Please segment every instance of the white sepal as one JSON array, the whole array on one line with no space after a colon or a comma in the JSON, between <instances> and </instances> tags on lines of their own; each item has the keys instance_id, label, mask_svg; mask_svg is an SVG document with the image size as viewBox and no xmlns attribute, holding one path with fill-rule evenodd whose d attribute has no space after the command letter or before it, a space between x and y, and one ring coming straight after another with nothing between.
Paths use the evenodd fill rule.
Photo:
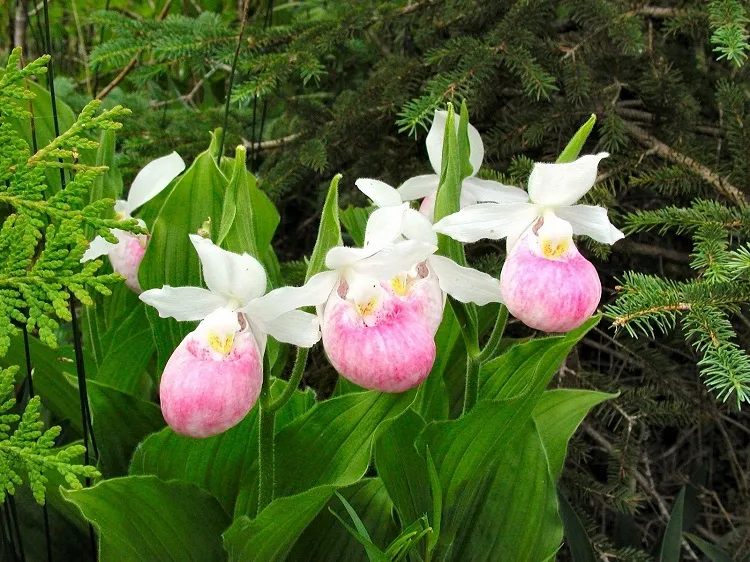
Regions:
<instances>
[{"instance_id":1,"label":"white sepal","mask_svg":"<svg viewBox=\"0 0 750 562\"><path fill-rule=\"evenodd\" d=\"M465 198L471 204L482 202L492 202L504 204L511 203L521 203L528 202L529 197L526 191L516 187L505 185L493 180L487 180L474 177L468 177L463 180L462 187L462 199Z\"/></svg>"},{"instance_id":2,"label":"white sepal","mask_svg":"<svg viewBox=\"0 0 750 562\"><path fill-rule=\"evenodd\" d=\"M464 303L472 302L482 306L492 302L502 302L500 287L500 281L489 275L471 268L460 266L447 257L436 255L429 258L429 266L437 276L441 289L457 300Z\"/></svg>"},{"instance_id":3,"label":"white sepal","mask_svg":"<svg viewBox=\"0 0 750 562\"><path fill-rule=\"evenodd\" d=\"M88 248L85 252L79 262L82 263L93 260L107 254L117 245L106 240L100 236L96 236L90 243Z\"/></svg>"},{"instance_id":4,"label":"white sepal","mask_svg":"<svg viewBox=\"0 0 750 562\"><path fill-rule=\"evenodd\" d=\"M416 240L437 246L438 241L436 232L433 229L431 221L421 213L413 209L408 209L403 216L402 232L404 237L411 240Z\"/></svg>"},{"instance_id":5,"label":"white sepal","mask_svg":"<svg viewBox=\"0 0 750 562\"><path fill-rule=\"evenodd\" d=\"M365 195L371 199L375 206L382 207L396 206L402 204L402 199L398 192L391 186L381 181L367 178L361 178L356 180L355 184Z\"/></svg>"},{"instance_id":6,"label":"white sepal","mask_svg":"<svg viewBox=\"0 0 750 562\"><path fill-rule=\"evenodd\" d=\"M365 247L374 247L379 248L394 241L400 237L402 230L402 225L404 212L409 208L409 203L402 203L395 206L387 206L376 209L371 213L368 219L365 232Z\"/></svg>"},{"instance_id":7,"label":"white sepal","mask_svg":"<svg viewBox=\"0 0 750 562\"><path fill-rule=\"evenodd\" d=\"M228 299L201 287L173 287L166 285L159 289L150 289L140 294L139 298L145 303L157 309L160 317L165 318L171 317L179 321L186 321L201 320L217 309L227 307Z\"/></svg>"},{"instance_id":8,"label":"white sepal","mask_svg":"<svg viewBox=\"0 0 750 562\"><path fill-rule=\"evenodd\" d=\"M434 230L448 235L458 241L466 243L475 242L483 238L498 239L505 237L519 237L541 214L541 209L535 205L528 203L512 203L503 205L494 203L482 203L466 207L458 212L445 217L434 225Z\"/></svg>"},{"instance_id":9,"label":"white sepal","mask_svg":"<svg viewBox=\"0 0 750 562\"><path fill-rule=\"evenodd\" d=\"M244 304L264 294L266 287L266 274L261 264L254 258L247 254L237 254L225 250L217 246L209 239L190 234L190 239L198 254L201 263L204 281L209 289L213 292L228 296Z\"/></svg>"},{"instance_id":10,"label":"white sepal","mask_svg":"<svg viewBox=\"0 0 750 562\"><path fill-rule=\"evenodd\" d=\"M560 218L572 224L573 234L587 236L601 243L612 244L621 239L625 236L622 232L612 225L608 218L607 209L598 206L580 205L560 207L555 210L555 214Z\"/></svg>"},{"instance_id":11,"label":"white sepal","mask_svg":"<svg viewBox=\"0 0 750 562\"><path fill-rule=\"evenodd\" d=\"M359 261L354 268L360 274L383 280L388 280L405 271L409 271L418 264L424 261L438 249L436 245L414 240L405 240L394 244L390 244L371 256Z\"/></svg>"},{"instance_id":12,"label":"white sepal","mask_svg":"<svg viewBox=\"0 0 750 562\"><path fill-rule=\"evenodd\" d=\"M413 177L405 181L397 190L400 196L403 201L409 201L423 198L435 194L438 188L440 177L436 174L428 174Z\"/></svg>"},{"instance_id":13,"label":"white sepal","mask_svg":"<svg viewBox=\"0 0 750 562\"><path fill-rule=\"evenodd\" d=\"M304 285L300 287L280 287L259 298L253 300L243 309L250 317L264 323L269 322L292 310L306 306L318 305L326 301L339 279L338 273L334 271L327 271L315 275Z\"/></svg>"},{"instance_id":14,"label":"white sepal","mask_svg":"<svg viewBox=\"0 0 750 562\"><path fill-rule=\"evenodd\" d=\"M317 316L300 310L291 310L270 321L262 322L261 329L266 333L270 335L280 342L307 348L311 347L320 340L321 335Z\"/></svg>"},{"instance_id":15,"label":"white sepal","mask_svg":"<svg viewBox=\"0 0 750 562\"><path fill-rule=\"evenodd\" d=\"M435 112L431 127L426 138L426 143L428 154L432 167L436 174L440 175L442 168L442 159L445 130L448 112L439 110ZM472 167L472 175L474 175L480 170L484 155L484 146L478 131L469 122L468 127L468 133L470 149L469 159ZM455 114L454 125L457 133L459 126L459 116Z\"/></svg>"},{"instance_id":16,"label":"white sepal","mask_svg":"<svg viewBox=\"0 0 750 562\"><path fill-rule=\"evenodd\" d=\"M595 155L585 155L570 163L536 163L533 168L528 181L528 191L530 199L533 203L548 207L559 207L573 204L592 188L596 180L598 165L602 159L609 156L605 151Z\"/></svg>"},{"instance_id":17,"label":"white sepal","mask_svg":"<svg viewBox=\"0 0 750 562\"><path fill-rule=\"evenodd\" d=\"M155 159L141 169L131 185L127 201L127 212L129 216L136 209L157 196L176 177L185 169L185 163L176 151L166 156Z\"/></svg>"}]
</instances>

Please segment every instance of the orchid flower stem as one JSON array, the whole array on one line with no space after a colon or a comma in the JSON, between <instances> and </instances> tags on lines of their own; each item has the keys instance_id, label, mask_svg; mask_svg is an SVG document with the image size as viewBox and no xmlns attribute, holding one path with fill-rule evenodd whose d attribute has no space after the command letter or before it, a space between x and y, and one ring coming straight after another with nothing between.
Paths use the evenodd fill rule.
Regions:
<instances>
[{"instance_id":1,"label":"orchid flower stem","mask_svg":"<svg viewBox=\"0 0 750 562\"><path fill-rule=\"evenodd\" d=\"M273 490L275 485L274 466L275 411L271 406L271 387L270 364L267 353L264 358L263 383L259 405L259 477L258 514L273 500Z\"/></svg>"},{"instance_id":2,"label":"orchid flower stem","mask_svg":"<svg viewBox=\"0 0 750 562\"><path fill-rule=\"evenodd\" d=\"M488 341L482 350L479 357L480 363L484 363L493 358L501 341L507 322L508 314L508 310L506 306L501 304L499 307L498 313L493 330Z\"/></svg>"},{"instance_id":3,"label":"orchid flower stem","mask_svg":"<svg viewBox=\"0 0 750 562\"><path fill-rule=\"evenodd\" d=\"M468 414L476 403L478 399L479 375L481 363L479 356L471 353L467 353L467 360L465 386L465 392L462 416Z\"/></svg>"},{"instance_id":4,"label":"orchid flower stem","mask_svg":"<svg viewBox=\"0 0 750 562\"><path fill-rule=\"evenodd\" d=\"M289 401L298 387L303 375L309 353L309 349L299 347L297 351L296 357L291 376L286 387L280 396L270 404L269 409L275 413Z\"/></svg>"}]
</instances>

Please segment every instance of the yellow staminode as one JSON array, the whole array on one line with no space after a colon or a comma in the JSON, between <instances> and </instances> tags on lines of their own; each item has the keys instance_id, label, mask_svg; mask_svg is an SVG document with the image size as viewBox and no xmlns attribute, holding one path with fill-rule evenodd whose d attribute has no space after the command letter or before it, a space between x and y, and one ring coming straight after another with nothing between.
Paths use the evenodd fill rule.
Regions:
<instances>
[{"instance_id":1,"label":"yellow staminode","mask_svg":"<svg viewBox=\"0 0 750 562\"><path fill-rule=\"evenodd\" d=\"M367 302L363 304L357 303L357 308L359 312L360 316L364 317L374 313L377 306L377 297L373 296Z\"/></svg>"},{"instance_id":2,"label":"yellow staminode","mask_svg":"<svg viewBox=\"0 0 750 562\"><path fill-rule=\"evenodd\" d=\"M569 246L569 240L560 240L540 239L540 247L545 258L550 259L556 259L562 256L567 250Z\"/></svg>"},{"instance_id":3,"label":"yellow staminode","mask_svg":"<svg viewBox=\"0 0 750 562\"><path fill-rule=\"evenodd\" d=\"M231 352L233 344L234 334L229 334L225 338L213 331L208 332L208 342L212 349L223 355L227 355Z\"/></svg>"},{"instance_id":4,"label":"yellow staminode","mask_svg":"<svg viewBox=\"0 0 750 562\"><path fill-rule=\"evenodd\" d=\"M402 276L397 276L392 279L390 283L392 287L397 294L401 296L406 296L408 289L406 274Z\"/></svg>"}]
</instances>

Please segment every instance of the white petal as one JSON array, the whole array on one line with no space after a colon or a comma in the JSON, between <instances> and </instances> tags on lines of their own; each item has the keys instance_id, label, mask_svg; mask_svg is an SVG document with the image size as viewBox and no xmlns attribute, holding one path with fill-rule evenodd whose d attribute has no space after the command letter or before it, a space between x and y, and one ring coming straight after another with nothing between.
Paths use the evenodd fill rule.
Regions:
<instances>
[{"instance_id":1,"label":"white petal","mask_svg":"<svg viewBox=\"0 0 750 562\"><path fill-rule=\"evenodd\" d=\"M423 198L436 193L439 185L439 175L432 174L422 175L413 177L405 181L397 190L400 196L403 201L409 201Z\"/></svg>"},{"instance_id":2,"label":"white petal","mask_svg":"<svg viewBox=\"0 0 750 562\"><path fill-rule=\"evenodd\" d=\"M556 208L555 211L556 215L570 223L572 225L574 234L588 236L599 242L607 244L613 244L620 239L624 238L624 234L611 224L608 218L606 209L598 206L578 205Z\"/></svg>"},{"instance_id":3,"label":"white petal","mask_svg":"<svg viewBox=\"0 0 750 562\"><path fill-rule=\"evenodd\" d=\"M438 277L440 288L460 302L466 303L471 302L481 305L485 305L491 302L501 302L500 281L487 274L468 267L462 267L447 257L435 255L429 258L429 266Z\"/></svg>"},{"instance_id":4,"label":"white petal","mask_svg":"<svg viewBox=\"0 0 750 562\"><path fill-rule=\"evenodd\" d=\"M421 213L413 209L407 209L403 216L402 232L405 238L425 242L430 244L437 245L437 235L433 229L431 221Z\"/></svg>"},{"instance_id":5,"label":"white petal","mask_svg":"<svg viewBox=\"0 0 750 562\"><path fill-rule=\"evenodd\" d=\"M159 316L163 318L172 317L179 321L201 320L219 308L227 307L227 299L206 289L198 287L173 287L166 285L160 289L150 289L140 294L139 298L145 303L157 309Z\"/></svg>"},{"instance_id":6,"label":"white petal","mask_svg":"<svg viewBox=\"0 0 750 562\"><path fill-rule=\"evenodd\" d=\"M292 310L271 321L262 324L261 329L279 341L285 343L289 343L299 347L311 347L320 340L321 335L317 316L309 313L298 310Z\"/></svg>"},{"instance_id":7,"label":"white petal","mask_svg":"<svg viewBox=\"0 0 750 562\"><path fill-rule=\"evenodd\" d=\"M168 155L151 161L138 173L131 186L128 197L128 212L131 213L136 209L156 196L176 177L185 169L185 164L181 157L175 151Z\"/></svg>"},{"instance_id":8,"label":"white petal","mask_svg":"<svg viewBox=\"0 0 750 562\"><path fill-rule=\"evenodd\" d=\"M445 129L448 112L439 110L435 112L431 127L426 139L426 144L430 161L433 168L436 174L440 175L442 167L442 157ZM472 175L475 175L479 170L483 161L484 151L483 143L477 129L469 123L468 126L468 134L470 146L470 155L469 157L472 168ZM456 113L454 121L456 131L458 131L459 123L459 117Z\"/></svg>"},{"instance_id":9,"label":"white petal","mask_svg":"<svg viewBox=\"0 0 750 562\"><path fill-rule=\"evenodd\" d=\"M368 196L377 207L381 207L396 206L402 204L402 199L398 192L391 186L379 180L364 178L360 178L354 184L367 196Z\"/></svg>"},{"instance_id":10,"label":"white petal","mask_svg":"<svg viewBox=\"0 0 750 562\"><path fill-rule=\"evenodd\" d=\"M123 220L131 218L130 213L130 208L128 202L124 200L115 200L114 211L117 218Z\"/></svg>"},{"instance_id":11,"label":"white petal","mask_svg":"<svg viewBox=\"0 0 750 562\"><path fill-rule=\"evenodd\" d=\"M367 222L365 234L365 247L373 247L380 248L389 243L393 242L401 236L403 217L404 213L409 207L409 203L403 203L396 206L390 206L378 208L370 214Z\"/></svg>"},{"instance_id":12,"label":"white petal","mask_svg":"<svg viewBox=\"0 0 750 562\"><path fill-rule=\"evenodd\" d=\"M265 323L275 319L288 312L306 306L311 306L320 304L326 301L339 279L339 274L335 271L326 271L313 276L303 287L283 287L276 289L261 297L253 300L243 310L254 321Z\"/></svg>"},{"instance_id":13,"label":"white petal","mask_svg":"<svg viewBox=\"0 0 750 562\"><path fill-rule=\"evenodd\" d=\"M117 245L106 240L100 236L96 236L90 243L88 248L85 252L80 260L81 263L87 262L107 254Z\"/></svg>"},{"instance_id":14,"label":"white petal","mask_svg":"<svg viewBox=\"0 0 750 562\"><path fill-rule=\"evenodd\" d=\"M204 280L208 288L213 292L235 299L240 302L242 306L265 293L266 285L266 274L261 264L254 258L247 254L236 254L225 250L217 246L209 239L190 234L190 239L198 254L201 263Z\"/></svg>"},{"instance_id":15,"label":"white petal","mask_svg":"<svg viewBox=\"0 0 750 562\"><path fill-rule=\"evenodd\" d=\"M465 198L471 204L482 202L509 203L519 203L528 202L529 197L526 191L516 187L508 186L492 180L486 180L474 177L465 178L462 185L462 200Z\"/></svg>"},{"instance_id":16,"label":"white petal","mask_svg":"<svg viewBox=\"0 0 750 562\"><path fill-rule=\"evenodd\" d=\"M368 258L379 251L379 248L373 246L365 248L355 248L342 246L338 246L330 249L326 255L325 262L326 267L332 270L338 270L349 267L362 260Z\"/></svg>"},{"instance_id":17,"label":"white petal","mask_svg":"<svg viewBox=\"0 0 750 562\"><path fill-rule=\"evenodd\" d=\"M560 164L552 163L535 163L528 181L528 193L532 202L543 206L554 207L571 205L577 201L592 188L596 180L598 163L610 154L604 152L594 155L585 155L572 162Z\"/></svg>"},{"instance_id":18,"label":"white petal","mask_svg":"<svg viewBox=\"0 0 750 562\"><path fill-rule=\"evenodd\" d=\"M394 244L390 244L373 255L356 263L354 269L360 274L370 276L380 280L388 280L399 274L410 270L418 264L424 261L437 250L437 246L420 241L410 240L405 240Z\"/></svg>"},{"instance_id":19,"label":"white petal","mask_svg":"<svg viewBox=\"0 0 750 562\"><path fill-rule=\"evenodd\" d=\"M475 242L481 238L499 239L510 236L518 236L541 215L541 209L530 203L513 203L504 205L495 203L482 203L466 207L458 212L443 218L434 227L435 231L446 234L461 242Z\"/></svg>"}]
</instances>

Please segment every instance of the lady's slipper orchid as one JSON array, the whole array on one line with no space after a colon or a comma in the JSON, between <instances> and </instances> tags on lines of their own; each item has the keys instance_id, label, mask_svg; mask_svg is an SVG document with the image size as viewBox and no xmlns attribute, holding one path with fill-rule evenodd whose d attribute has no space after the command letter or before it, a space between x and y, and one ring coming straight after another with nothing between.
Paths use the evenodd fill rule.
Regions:
<instances>
[{"instance_id":1,"label":"lady's slipper orchid","mask_svg":"<svg viewBox=\"0 0 750 562\"><path fill-rule=\"evenodd\" d=\"M430 220L434 221L434 212L435 196L438 188L442 166L443 147L446 123L448 115L447 111L437 110L434 115L433 122L426 138L426 145L430 162L435 173L413 177L402 184L398 190L399 197L404 201L423 199L420 209ZM523 202L527 200L526 194L518 188L503 185L495 181L476 178L484 157L484 146L478 131L474 126L468 123L468 133L470 149L469 161L472 167L472 175L463 180L461 194L461 207L487 201L500 203ZM459 125L457 119L455 125L457 132Z\"/></svg>"},{"instance_id":2,"label":"lady's slipper orchid","mask_svg":"<svg viewBox=\"0 0 750 562\"><path fill-rule=\"evenodd\" d=\"M179 321L204 320L181 343L170 358L163 373L160 388L162 407L165 419L175 431L197 437L205 437L224 431L239 422L252 407L257 399L262 379L262 360L268 333L279 341L309 348L320 339L318 319L313 315L296 309L300 307L284 297L285 287L264 295L266 288L266 274L261 264L249 254L237 254L221 249L208 239L195 235L189 236L198 254L207 289L196 287L165 287L145 291L140 296L141 300L157 309L161 317L172 317Z\"/></svg>"},{"instance_id":3,"label":"lady's slipper orchid","mask_svg":"<svg viewBox=\"0 0 750 562\"><path fill-rule=\"evenodd\" d=\"M447 257L436 255L429 255L423 264L411 271L403 271L389 281L391 290L404 300L412 302L427 320L433 332L437 332L442 316L446 293L463 303L472 302L481 305L501 301L499 280L489 275L467 267L460 266ZM416 210L410 208L402 209L397 190L381 181L372 179L359 179L356 183L357 187L371 199L378 209L373 212L372 217L389 209L400 209L400 216L390 213L391 234L398 232L398 239L415 240L437 246L437 237L428 218ZM396 227L400 220L400 229Z\"/></svg>"},{"instance_id":4,"label":"lady's slipper orchid","mask_svg":"<svg viewBox=\"0 0 750 562\"><path fill-rule=\"evenodd\" d=\"M437 249L437 245L417 240L398 240L401 224L400 216L408 206L399 204L396 214L383 208L384 213L375 212L368 222L364 248L334 247L327 253L325 263L330 270L313 276L304 287L282 289L277 297L297 306L318 305L324 347L332 364L344 377L365 388L387 392L402 392L420 383L429 373L435 358L435 347L431 327L412 305L404 302L387 289L386 283L403 272L413 270ZM396 220L380 220L389 215Z\"/></svg>"},{"instance_id":5,"label":"lady's slipper orchid","mask_svg":"<svg viewBox=\"0 0 750 562\"><path fill-rule=\"evenodd\" d=\"M141 293L141 288L138 279L138 269L146 249L150 236L141 234L136 235L119 229L112 229L112 233L118 240L117 244L109 242L100 236L95 237L81 259L81 263L92 260L105 254L109 256L114 271L125 277L125 284L136 293ZM185 169L185 163L175 151L168 155L151 161L138 173L131 186L127 200L118 200L115 204L115 213L118 220L132 219L132 213L139 207L157 196L176 177ZM142 220L138 220L141 227L147 227Z\"/></svg>"},{"instance_id":6,"label":"lady's slipper orchid","mask_svg":"<svg viewBox=\"0 0 750 562\"><path fill-rule=\"evenodd\" d=\"M601 298L602 290L598 274L594 266L579 253L572 239L573 230L569 223L548 212L543 218L540 225L528 230L510 252L504 264L501 275L502 296L509 312L530 327L548 332L566 332L583 324L595 311Z\"/></svg>"},{"instance_id":7,"label":"lady's slipper orchid","mask_svg":"<svg viewBox=\"0 0 750 562\"><path fill-rule=\"evenodd\" d=\"M461 242L474 242L482 238L500 239L506 237L509 252L520 237L543 216L549 216L550 212L571 224L573 234L588 236L599 242L612 244L625 236L609 222L606 209L596 206L574 204L593 187L596 180L598 163L609 154L603 152L598 154L582 156L573 162L560 164L536 163L528 180L528 201L505 204L483 203L469 206L439 221L434 227L437 232L444 233Z\"/></svg>"},{"instance_id":8,"label":"lady's slipper orchid","mask_svg":"<svg viewBox=\"0 0 750 562\"><path fill-rule=\"evenodd\" d=\"M207 315L194 331L187 335L172 354L164 370L160 384L160 398L163 416L171 428L181 434L199 438L209 437L227 430L241 421L257 401L262 385L262 357L256 341L251 332L241 329L236 312L223 308L219 308Z\"/></svg>"}]
</instances>

